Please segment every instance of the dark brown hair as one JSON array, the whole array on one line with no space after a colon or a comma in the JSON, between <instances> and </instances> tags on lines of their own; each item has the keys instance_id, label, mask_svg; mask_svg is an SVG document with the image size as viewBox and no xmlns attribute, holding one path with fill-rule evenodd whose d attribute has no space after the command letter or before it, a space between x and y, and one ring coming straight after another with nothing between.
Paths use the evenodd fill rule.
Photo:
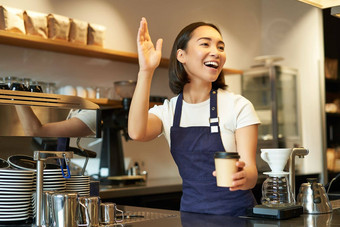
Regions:
<instances>
[{"instance_id":1,"label":"dark brown hair","mask_svg":"<svg viewBox=\"0 0 340 227\"><path fill-rule=\"evenodd\" d=\"M189 25L182 29L176 38L171 51L169 69L169 86L173 93L178 94L182 92L183 88L186 83L190 83L187 73L183 67L182 63L177 60L177 50L179 49L186 50L188 43L192 36L193 31L197 28L203 26L209 26L215 29L221 34L220 30L214 25L209 23L201 22L197 22ZM225 83L223 69L216 80L212 84L212 88L215 89L221 88L225 90L227 86Z\"/></svg>"}]
</instances>

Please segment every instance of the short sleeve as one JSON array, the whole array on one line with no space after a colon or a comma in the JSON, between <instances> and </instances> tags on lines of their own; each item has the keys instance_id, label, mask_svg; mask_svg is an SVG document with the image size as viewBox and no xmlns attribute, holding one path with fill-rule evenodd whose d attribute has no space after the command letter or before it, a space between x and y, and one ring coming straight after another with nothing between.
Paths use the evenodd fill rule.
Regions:
<instances>
[{"instance_id":1,"label":"short sleeve","mask_svg":"<svg viewBox=\"0 0 340 227\"><path fill-rule=\"evenodd\" d=\"M236 116L236 129L255 124L259 124L261 123L251 102L245 98L241 96L239 96L235 104Z\"/></svg>"},{"instance_id":2,"label":"short sleeve","mask_svg":"<svg viewBox=\"0 0 340 227\"><path fill-rule=\"evenodd\" d=\"M153 114L159 118L162 122L162 134L159 135L164 135L169 144L170 144L170 129L172 125L174 112L177 97L170 99L170 101L166 99L162 105L156 105L149 110L149 113Z\"/></svg>"},{"instance_id":3,"label":"short sleeve","mask_svg":"<svg viewBox=\"0 0 340 227\"><path fill-rule=\"evenodd\" d=\"M70 115L70 118L76 117L77 118L84 122L95 135L96 131L96 123L97 111L95 110L87 110L83 109L77 112L78 113L73 113L71 117Z\"/></svg>"}]
</instances>

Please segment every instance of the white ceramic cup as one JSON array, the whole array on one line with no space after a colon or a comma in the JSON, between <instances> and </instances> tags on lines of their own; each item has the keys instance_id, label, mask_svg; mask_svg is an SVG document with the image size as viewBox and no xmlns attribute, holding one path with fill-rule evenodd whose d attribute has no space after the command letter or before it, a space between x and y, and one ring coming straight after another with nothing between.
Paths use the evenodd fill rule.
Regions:
<instances>
[{"instance_id":1,"label":"white ceramic cup","mask_svg":"<svg viewBox=\"0 0 340 227\"><path fill-rule=\"evenodd\" d=\"M61 90L64 96L65 95L69 95L73 96L77 95L77 91L76 90L73 86L69 85L65 85L67 86L64 86Z\"/></svg>"},{"instance_id":2,"label":"white ceramic cup","mask_svg":"<svg viewBox=\"0 0 340 227\"><path fill-rule=\"evenodd\" d=\"M87 90L83 87L81 86L76 86L76 90L77 96L84 98L87 98L88 94Z\"/></svg>"},{"instance_id":3,"label":"white ceramic cup","mask_svg":"<svg viewBox=\"0 0 340 227\"><path fill-rule=\"evenodd\" d=\"M289 148L274 148L270 149L261 149L261 158L268 163L269 167L271 168L272 172L282 172L289 158L291 151L291 149Z\"/></svg>"},{"instance_id":4,"label":"white ceramic cup","mask_svg":"<svg viewBox=\"0 0 340 227\"><path fill-rule=\"evenodd\" d=\"M87 97L93 99L97 98L96 97L96 93L95 89L92 88L92 87L88 87L86 88L87 92Z\"/></svg>"},{"instance_id":5,"label":"white ceramic cup","mask_svg":"<svg viewBox=\"0 0 340 227\"><path fill-rule=\"evenodd\" d=\"M214 155L216 174L216 176L217 186L222 187L231 187L232 185L233 180L232 179L232 175L237 172L238 167L237 169L236 163L239 159L241 157L237 154L239 153L221 152L216 152Z\"/></svg>"}]
</instances>

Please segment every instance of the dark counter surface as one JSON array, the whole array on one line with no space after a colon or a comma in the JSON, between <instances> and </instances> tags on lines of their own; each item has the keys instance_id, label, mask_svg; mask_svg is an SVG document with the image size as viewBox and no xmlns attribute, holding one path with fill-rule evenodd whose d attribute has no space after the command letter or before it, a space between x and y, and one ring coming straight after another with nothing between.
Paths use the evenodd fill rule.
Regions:
<instances>
[{"instance_id":1,"label":"dark counter surface","mask_svg":"<svg viewBox=\"0 0 340 227\"><path fill-rule=\"evenodd\" d=\"M129 185L125 186L111 185L100 185L100 196L102 199L115 198L145 195L158 194L176 192L182 192L182 181L179 177L177 178L170 178L152 179L148 179L145 185Z\"/></svg>"},{"instance_id":2,"label":"dark counter surface","mask_svg":"<svg viewBox=\"0 0 340 227\"><path fill-rule=\"evenodd\" d=\"M279 220L243 217L232 217L220 215L208 215L166 210L145 208L128 206L120 206L124 211L132 213L139 212L139 214L145 214L150 217L154 216L156 219L150 219L146 218L145 220L136 218L135 220L131 219L127 219L123 226L130 227L170 227L208 227L243 226L248 226L246 227L254 226L258 227L265 226L272 226L270 227L278 226L282 227L287 226L301 227L312 226L340 226L340 209L334 209L332 213L315 215L308 214L304 214L299 217L285 220Z\"/></svg>"},{"instance_id":3,"label":"dark counter surface","mask_svg":"<svg viewBox=\"0 0 340 227\"><path fill-rule=\"evenodd\" d=\"M340 226L340 200L331 202L334 208L332 213L315 215L309 214L304 214L298 217L285 220L279 220L259 218L241 217L233 217L221 215L211 215L173 211L174 210L157 209L129 206L122 206L118 205L118 208L123 210L125 214L130 215L130 218L126 218L120 225L115 225L113 226L132 227L208 227L223 227L228 226L235 227L233 226L242 227L242 226L249 227L253 226L256 227L268 226L273 227L277 226L282 227L288 226L301 227L322 227L326 226L330 227L335 226ZM14 223L10 224L0 223L0 226L17 226L28 227L35 226L32 224ZM107 224L106 227L110 227ZM99 225L104 226L106 225Z\"/></svg>"},{"instance_id":4,"label":"dark counter surface","mask_svg":"<svg viewBox=\"0 0 340 227\"><path fill-rule=\"evenodd\" d=\"M100 197L103 199L122 198L120 197L138 196L156 194L168 193L177 192L182 192L182 181L180 177L175 177L173 178L166 178L152 179L148 179L145 185L128 185L124 186L112 185L100 185ZM296 173L296 190L298 190L301 183L306 182L306 178L311 177L317 177L319 174L302 174ZM253 191L255 195L261 193L261 189L263 181L267 178L267 176L259 172L258 182L258 186Z\"/></svg>"}]
</instances>

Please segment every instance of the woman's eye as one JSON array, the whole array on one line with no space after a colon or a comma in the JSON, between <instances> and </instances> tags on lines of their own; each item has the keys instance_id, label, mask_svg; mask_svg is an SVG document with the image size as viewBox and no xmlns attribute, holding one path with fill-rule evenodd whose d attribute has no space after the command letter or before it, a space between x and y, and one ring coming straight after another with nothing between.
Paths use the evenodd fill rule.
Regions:
<instances>
[{"instance_id":1,"label":"woman's eye","mask_svg":"<svg viewBox=\"0 0 340 227\"><path fill-rule=\"evenodd\" d=\"M201 43L201 46L209 46L209 44L207 43Z\"/></svg>"},{"instance_id":2,"label":"woman's eye","mask_svg":"<svg viewBox=\"0 0 340 227\"><path fill-rule=\"evenodd\" d=\"M221 46L217 48L220 49L218 50L224 51L224 46Z\"/></svg>"}]
</instances>

